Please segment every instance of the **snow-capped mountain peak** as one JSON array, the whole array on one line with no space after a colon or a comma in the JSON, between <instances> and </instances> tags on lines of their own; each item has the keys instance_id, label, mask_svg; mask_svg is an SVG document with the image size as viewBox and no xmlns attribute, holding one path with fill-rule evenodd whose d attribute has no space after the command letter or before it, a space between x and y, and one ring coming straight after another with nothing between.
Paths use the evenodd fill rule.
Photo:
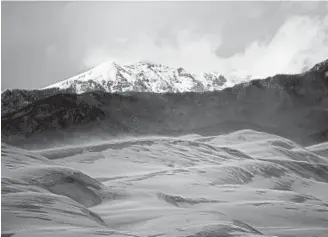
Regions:
<instances>
[{"instance_id":1,"label":"snow-capped mountain peak","mask_svg":"<svg viewBox=\"0 0 328 237\"><path fill-rule=\"evenodd\" d=\"M146 61L140 61L135 64L127 65L121 65L111 61L109 61L99 65L90 70L68 79L51 85L44 88L44 89L55 88L72 90L73 92L80 93L95 90L101 90L107 92L124 92L128 91L147 92L161 93L168 92L186 92L193 91L198 92L220 90L242 82L246 79L239 75L238 76L234 76L230 79L226 79L224 76L217 72L208 72L197 74L189 72L182 67L174 68Z\"/></svg>"}]
</instances>

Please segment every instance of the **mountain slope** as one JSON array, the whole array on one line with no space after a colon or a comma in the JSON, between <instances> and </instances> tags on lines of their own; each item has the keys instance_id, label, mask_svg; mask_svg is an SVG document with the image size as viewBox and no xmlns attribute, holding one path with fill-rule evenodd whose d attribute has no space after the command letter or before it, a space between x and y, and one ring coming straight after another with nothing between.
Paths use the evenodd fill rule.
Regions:
<instances>
[{"instance_id":1,"label":"mountain slope","mask_svg":"<svg viewBox=\"0 0 328 237\"><path fill-rule=\"evenodd\" d=\"M328 95L327 64L321 64L327 66L320 69L297 75L279 75L262 80L256 80L219 91L202 93L168 93L164 94L148 93L136 93L114 94L98 91L81 94L58 94L32 103L19 110L2 116L2 139L11 144L26 146L59 142L63 144L78 142L82 139L107 138L115 135L132 134L165 134L169 135L193 133L208 135L235 131L241 129L253 129L268 132L287 137L301 143L310 143L328 140Z\"/></svg>"},{"instance_id":2,"label":"mountain slope","mask_svg":"<svg viewBox=\"0 0 328 237\"><path fill-rule=\"evenodd\" d=\"M43 99L61 92L65 92L65 90L61 90L58 88L48 88L50 89L38 90L28 90L22 89L6 90L1 93L1 111L2 115L19 109L29 104L38 100Z\"/></svg>"}]
</instances>

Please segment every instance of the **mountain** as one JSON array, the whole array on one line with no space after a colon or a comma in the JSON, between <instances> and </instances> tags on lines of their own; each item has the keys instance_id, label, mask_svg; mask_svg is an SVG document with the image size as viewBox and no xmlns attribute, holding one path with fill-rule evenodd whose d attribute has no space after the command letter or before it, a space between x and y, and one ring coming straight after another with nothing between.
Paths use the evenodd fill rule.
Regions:
<instances>
[{"instance_id":1,"label":"mountain","mask_svg":"<svg viewBox=\"0 0 328 237\"><path fill-rule=\"evenodd\" d=\"M2 116L2 140L10 144L25 146L47 146L47 144L66 144L96 139L106 139L111 136L164 134L170 135L195 133L205 135L225 133L242 129L253 129L271 133L286 137L300 143L308 144L321 141L328 141L328 81L327 77L328 65L326 61L316 65L306 73L291 75L278 75L261 80L255 80L218 91L199 93L195 92L177 93L153 93L143 92L109 93L101 91L94 91L80 94L66 93L60 93L35 101L20 109Z\"/></svg>"},{"instance_id":2,"label":"mountain","mask_svg":"<svg viewBox=\"0 0 328 237\"><path fill-rule=\"evenodd\" d=\"M220 90L246 80L246 77L242 79L234 77L235 78L228 79L216 72L202 73L198 75L188 72L182 68L173 68L158 64L146 62L140 62L130 65L122 65L112 62L106 62L88 71L68 79L46 87L46 89L51 88L69 89L76 93L83 93L96 90L100 90L106 92L125 92L129 91L140 92L152 92L156 93L175 92L198 92Z\"/></svg>"},{"instance_id":3,"label":"mountain","mask_svg":"<svg viewBox=\"0 0 328 237\"><path fill-rule=\"evenodd\" d=\"M63 81L48 86L39 90L25 90L18 89L10 90L6 90L1 93L1 110L2 114L15 111L32 102L60 93L69 93L80 94L93 91L100 91L113 93L138 92L167 93L166 92L176 93L185 92L200 92L220 90L234 85L241 82L250 80L250 77L243 76L239 74L233 73L229 79L216 72L204 73L197 75L188 72L182 68L172 68L159 64L155 64L147 62L141 62L131 65L121 65L111 62L106 62L88 71Z\"/></svg>"}]
</instances>

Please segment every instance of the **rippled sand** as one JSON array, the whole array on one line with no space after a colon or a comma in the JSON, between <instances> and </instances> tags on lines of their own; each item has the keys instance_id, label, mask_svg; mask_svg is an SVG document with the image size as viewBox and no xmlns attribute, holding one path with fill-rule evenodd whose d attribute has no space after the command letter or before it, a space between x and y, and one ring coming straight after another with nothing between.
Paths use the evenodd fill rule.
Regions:
<instances>
[{"instance_id":1,"label":"rippled sand","mask_svg":"<svg viewBox=\"0 0 328 237\"><path fill-rule=\"evenodd\" d=\"M284 138L251 130L243 130L226 135L207 137L195 135L179 137L154 137L134 138L98 144L30 152L2 144L2 236L172 236L216 236L220 237L245 236L267 236L328 237L328 144L324 143L306 148Z\"/></svg>"}]
</instances>

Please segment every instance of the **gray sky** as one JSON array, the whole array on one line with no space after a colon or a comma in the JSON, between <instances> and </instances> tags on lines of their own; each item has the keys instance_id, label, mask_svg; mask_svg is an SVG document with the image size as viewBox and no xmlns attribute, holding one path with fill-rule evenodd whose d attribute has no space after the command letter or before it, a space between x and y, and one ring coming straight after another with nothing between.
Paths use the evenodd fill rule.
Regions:
<instances>
[{"instance_id":1,"label":"gray sky","mask_svg":"<svg viewBox=\"0 0 328 237\"><path fill-rule=\"evenodd\" d=\"M181 66L192 72L208 71L215 70L225 75L235 71L261 77L272 75L278 73L290 73L299 72L328 57L328 2L127 2L2 2L1 19L2 75L2 89L13 88L40 88L70 77L89 69L109 59L118 63L134 63L142 59L175 67Z\"/></svg>"}]
</instances>

